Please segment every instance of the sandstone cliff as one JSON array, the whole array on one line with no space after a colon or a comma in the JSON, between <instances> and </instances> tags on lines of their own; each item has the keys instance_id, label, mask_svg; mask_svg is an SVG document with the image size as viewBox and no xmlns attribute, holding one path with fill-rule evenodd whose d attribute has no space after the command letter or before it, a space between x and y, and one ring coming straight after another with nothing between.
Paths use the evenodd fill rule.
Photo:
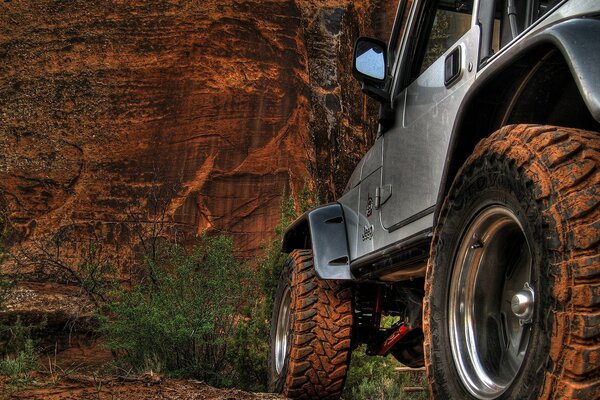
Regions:
<instances>
[{"instance_id":1,"label":"sandstone cliff","mask_svg":"<svg viewBox=\"0 0 600 400\"><path fill-rule=\"evenodd\" d=\"M138 214L141 221L165 206L168 220L192 236L209 229L232 233L243 252L254 254L277 222L279 200L285 186L297 190L306 180L318 190L321 200L331 200L341 189L348 174L372 138L372 125L364 125L366 103L349 71L351 48L355 36L373 31L365 21L373 21L384 31L381 17L392 13L376 2L322 1L176 1L144 2L22 1L2 3L0 17L0 183L1 203L12 227L28 238L69 228L74 233L97 231L126 243L129 239L118 225ZM159 203L151 205L151 197L160 197Z\"/></svg>"},{"instance_id":2,"label":"sandstone cliff","mask_svg":"<svg viewBox=\"0 0 600 400\"><path fill-rule=\"evenodd\" d=\"M373 140L374 124L368 117L377 107L362 95L350 72L352 43L361 33L384 37L395 6L381 0L213 1L103 1L15 0L0 4L0 205L3 226L11 231L11 244L25 250L40 250L75 260L90 250L90 243L98 241L111 261L126 275L128 259L142 234L190 240L205 231L231 233L244 257L259 254L262 243L270 238L279 218L279 203L284 190L295 192L307 182L322 201L331 201L339 194L358 159ZM61 292L72 294L69 277L58 277L42 263L24 262L5 272L25 274L30 282L23 290L29 295L12 305L15 312L45 306L36 295Z\"/></svg>"}]
</instances>

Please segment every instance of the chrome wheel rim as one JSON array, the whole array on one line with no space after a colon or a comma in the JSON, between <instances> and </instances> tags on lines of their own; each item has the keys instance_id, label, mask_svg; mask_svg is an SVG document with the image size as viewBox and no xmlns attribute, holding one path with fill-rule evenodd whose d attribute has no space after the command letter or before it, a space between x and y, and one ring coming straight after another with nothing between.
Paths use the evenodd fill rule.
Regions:
<instances>
[{"instance_id":1,"label":"chrome wheel rim","mask_svg":"<svg viewBox=\"0 0 600 400\"><path fill-rule=\"evenodd\" d=\"M290 289L288 286L284 292L278 314L275 341L275 365L277 373L281 375L287 355L291 329L290 328L291 304L291 294Z\"/></svg>"},{"instance_id":2,"label":"chrome wheel rim","mask_svg":"<svg viewBox=\"0 0 600 400\"><path fill-rule=\"evenodd\" d=\"M449 297L449 316L448 323L453 359L462 383L472 395L479 399L495 399L504 393L515 379L523 363L529 342L535 306L535 293L530 283L532 275L532 253L522 226L514 213L503 206L492 206L482 210L472 221L462 238L454 261Z\"/></svg>"}]
</instances>

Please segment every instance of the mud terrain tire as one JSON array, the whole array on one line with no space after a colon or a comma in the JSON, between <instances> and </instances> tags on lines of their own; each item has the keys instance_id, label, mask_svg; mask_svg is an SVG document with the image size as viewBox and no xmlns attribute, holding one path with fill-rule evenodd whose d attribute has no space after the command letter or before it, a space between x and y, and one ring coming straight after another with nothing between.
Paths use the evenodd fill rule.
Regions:
<instances>
[{"instance_id":1,"label":"mud terrain tire","mask_svg":"<svg viewBox=\"0 0 600 400\"><path fill-rule=\"evenodd\" d=\"M352 330L353 322L351 289L335 281L318 279L314 269L311 250L295 250L290 255L281 275L276 293L271 324L270 349L268 363L269 389L294 399L337 399L341 395L350 359ZM288 343L284 362L278 365L276 357L277 326L281 308L285 303L286 291L291 298L289 324Z\"/></svg>"},{"instance_id":2,"label":"mud terrain tire","mask_svg":"<svg viewBox=\"0 0 600 400\"><path fill-rule=\"evenodd\" d=\"M460 365L451 347L460 330L451 323L459 312L452 311L453 298L462 294L451 294L452 279L461 271L467 256L458 258L470 251L465 238L490 204L513 215L514 225L520 227L530 253L530 272L531 286L535 294L530 320L518 322L530 327L526 349L521 355L522 361L503 390L491 394L488 398L517 399L585 399L600 398L600 260L598 252L600 234L600 134L592 132L550 126L514 125L504 127L479 143L459 172L444 203L433 239L431 256L427 270L424 308L425 358L431 394L436 399L461 399L486 398L467 389L464 378L465 367ZM503 348L484 334L485 343L482 354L487 354L488 348ZM494 363L482 358L482 368L492 376ZM484 300L474 305L472 315L476 315ZM487 245L476 240L470 250ZM467 354L470 350L465 347L460 350ZM512 273L506 272L505 279Z\"/></svg>"}]
</instances>

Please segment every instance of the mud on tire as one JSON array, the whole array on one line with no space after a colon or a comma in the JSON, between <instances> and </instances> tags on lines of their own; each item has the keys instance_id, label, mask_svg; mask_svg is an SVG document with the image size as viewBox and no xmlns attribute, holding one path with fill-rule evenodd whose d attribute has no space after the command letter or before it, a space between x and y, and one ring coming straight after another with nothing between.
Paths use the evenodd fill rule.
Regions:
<instances>
[{"instance_id":1,"label":"mud on tire","mask_svg":"<svg viewBox=\"0 0 600 400\"><path fill-rule=\"evenodd\" d=\"M290 255L280 278L275 299L271 324L270 349L268 362L269 384L270 391L277 392L294 399L320 399L327 398L336 399L341 395L350 359L353 318L351 289L337 282L318 279L314 269L311 250L295 250ZM284 362L278 364L276 357L277 327L281 307L285 302L286 290L291 298L288 344Z\"/></svg>"},{"instance_id":2,"label":"mud on tire","mask_svg":"<svg viewBox=\"0 0 600 400\"><path fill-rule=\"evenodd\" d=\"M598 133L548 126L518 125L505 127L480 142L457 176L443 206L432 244L432 251L426 275L426 292L424 308L425 354L427 371L432 395L440 399L484 397L473 395L461 380L451 348L449 333L450 284L462 235L474 221L482 202L499 204L514 214L528 240L532 256L532 285L536 294L527 349L521 365L503 392L499 391L489 398L516 399L585 399L600 398L600 259L598 252L600 233L600 138Z\"/></svg>"}]
</instances>

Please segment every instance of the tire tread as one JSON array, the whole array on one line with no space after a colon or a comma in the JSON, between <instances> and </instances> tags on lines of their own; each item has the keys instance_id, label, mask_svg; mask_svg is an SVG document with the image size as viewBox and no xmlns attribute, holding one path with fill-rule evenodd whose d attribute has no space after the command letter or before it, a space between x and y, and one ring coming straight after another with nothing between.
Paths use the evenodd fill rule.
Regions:
<instances>
[{"instance_id":1,"label":"tire tread","mask_svg":"<svg viewBox=\"0 0 600 400\"><path fill-rule=\"evenodd\" d=\"M600 271L598 251L600 240L600 138L598 133L569 128L522 124L505 126L480 142L458 173L456 178L440 212L439 223L435 231L425 285L424 320L426 366L431 393L435 396L445 384L432 363L432 339L428 323L439 310L433 310L430 296L432 284L432 262L436 257L440 231L454 198L455 189L460 187L466 176L481 163L499 160L509 163L530 185L544 215L545 228L557 232L555 241L546 244L553 253L554 261L548 268L548 274L553 281L553 295L556 306L553 328L549 331L551 348L543 385L538 398L551 399L582 399L600 398L600 313L598 307L600 303Z\"/></svg>"},{"instance_id":2,"label":"tire tread","mask_svg":"<svg viewBox=\"0 0 600 400\"><path fill-rule=\"evenodd\" d=\"M297 399L318 399L327 398L336 399L340 397L347 373L350 355L353 319L352 312L352 298L350 289L335 281L325 281L318 278L314 269L311 250L295 250L290 255L293 264L292 281L292 310L298 317L292 321L293 334L289 364L283 392L286 397Z\"/></svg>"}]
</instances>

